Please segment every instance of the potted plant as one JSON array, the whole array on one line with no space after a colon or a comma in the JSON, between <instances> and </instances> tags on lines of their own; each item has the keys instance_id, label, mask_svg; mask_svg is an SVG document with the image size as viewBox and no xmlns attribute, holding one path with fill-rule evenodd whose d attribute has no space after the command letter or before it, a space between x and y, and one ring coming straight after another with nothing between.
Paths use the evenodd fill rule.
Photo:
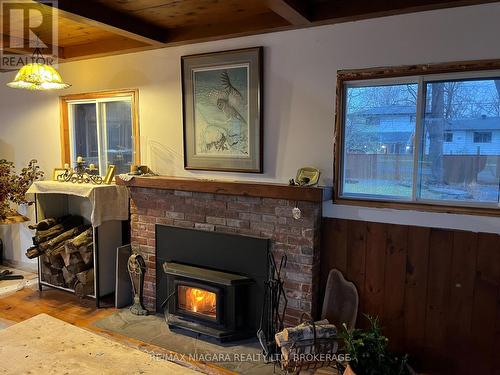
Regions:
<instances>
[{"instance_id":1,"label":"potted plant","mask_svg":"<svg viewBox=\"0 0 500 375\"><path fill-rule=\"evenodd\" d=\"M377 318L365 314L370 323L370 327L366 330L358 329L351 329L350 331L344 323L340 336L343 340L345 354L348 359L347 365L343 374L346 375L409 375L413 373L407 363L408 359L407 355L398 355L388 350L388 338L382 335L381 329Z\"/></svg>"},{"instance_id":2,"label":"potted plant","mask_svg":"<svg viewBox=\"0 0 500 375\"><path fill-rule=\"evenodd\" d=\"M27 220L15 210L11 209L10 203L31 205L33 202L28 201L26 197L26 192L30 186L34 181L39 179L43 176L43 172L39 170L39 167L36 160L31 160L26 167L21 170L21 173L16 174L14 168L14 164L2 158L0 161L0 223L10 223L23 221Z\"/></svg>"}]
</instances>

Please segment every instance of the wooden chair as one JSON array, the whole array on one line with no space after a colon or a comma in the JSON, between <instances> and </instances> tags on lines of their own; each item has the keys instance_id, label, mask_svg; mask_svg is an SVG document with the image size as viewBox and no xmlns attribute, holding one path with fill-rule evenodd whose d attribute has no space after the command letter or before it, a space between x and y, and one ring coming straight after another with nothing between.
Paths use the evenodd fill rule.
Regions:
<instances>
[{"instance_id":1,"label":"wooden chair","mask_svg":"<svg viewBox=\"0 0 500 375\"><path fill-rule=\"evenodd\" d=\"M321 319L327 319L332 323L336 325L339 330L343 323L345 323L349 329L354 328L357 316L359 300L359 296L355 284L346 280L341 272L336 269L332 269L329 273L326 285L324 299L322 309Z\"/></svg>"}]
</instances>

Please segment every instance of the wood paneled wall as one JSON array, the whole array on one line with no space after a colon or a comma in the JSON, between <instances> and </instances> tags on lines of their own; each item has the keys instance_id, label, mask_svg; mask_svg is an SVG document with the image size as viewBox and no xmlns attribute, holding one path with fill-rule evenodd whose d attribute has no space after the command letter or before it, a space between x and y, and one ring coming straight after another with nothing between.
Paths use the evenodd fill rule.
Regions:
<instances>
[{"instance_id":1,"label":"wood paneled wall","mask_svg":"<svg viewBox=\"0 0 500 375\"><path fill-rule=\"evenodd\" d=\"M356 284L361 299L357 326L367 326L361 313L376 315L380 318L385 334L390 340L392 349L409 353L416 368L443 374L500 374L500 235L349 220L324 218L321 257L321 287L323 292L328 272L332 268L339 268L348 279Z\"/></svg>"}]
</instances>

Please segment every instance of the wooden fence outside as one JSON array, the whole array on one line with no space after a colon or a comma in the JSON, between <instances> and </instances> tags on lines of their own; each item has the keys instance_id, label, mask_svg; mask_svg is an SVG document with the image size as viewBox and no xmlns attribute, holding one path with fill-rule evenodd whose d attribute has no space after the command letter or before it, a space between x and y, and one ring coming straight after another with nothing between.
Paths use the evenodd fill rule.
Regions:
<instances>
[{"instance_id":1,"label":"wooden fence outside","mask_svg":"<svg viewBox=\"0 0 500 375\"><path fill-rule=\"evenodd\" d=\"M370 180L411 181L413 170L413 155L409 154L377 154L349 153L346 158L345 171L346 171L345 178L352 180ZM494 177L500 176L500 156L494 155L487 156L483 155L443 155L443 181L450 184L477 181L478 174L486 168L489 160L490 163L496 161L496 165L490 166ZM430 163L424 161L424 169L430 171Z\"/></svg>"}]
</instances>

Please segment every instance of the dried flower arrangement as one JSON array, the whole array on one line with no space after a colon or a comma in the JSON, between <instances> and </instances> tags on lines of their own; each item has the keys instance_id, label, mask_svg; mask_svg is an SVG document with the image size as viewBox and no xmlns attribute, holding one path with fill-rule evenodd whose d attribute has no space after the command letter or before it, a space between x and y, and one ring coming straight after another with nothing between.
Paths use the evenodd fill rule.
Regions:
<instances>
[{"instance_id":1,"label":"dried flower arrangement","mask_svg":"<svg viewBox=\"0 0 500 375\"><path fill-rule=\"evenodd\" d=\"M26 167L22 169L20 174L16 174L14 164L2 158L0 161L0 222L5 221L10 216L18 216L17 212L10 208L10 202L17 204L33 204L26 197L26 192L33 182L42 178L43 173L37 164L37 160L34 159L30 161Z\"/></svg>"}]
</instances>

